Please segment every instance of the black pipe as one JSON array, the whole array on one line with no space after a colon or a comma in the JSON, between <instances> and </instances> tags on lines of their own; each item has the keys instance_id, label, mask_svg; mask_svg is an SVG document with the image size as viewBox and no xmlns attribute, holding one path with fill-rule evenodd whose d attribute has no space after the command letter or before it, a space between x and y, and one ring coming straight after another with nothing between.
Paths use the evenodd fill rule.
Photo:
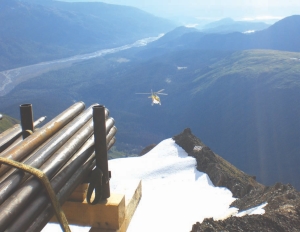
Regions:
<instances>
[{"instance_id":1,"label":"black pipe","mask_svg":"<svg viewBox=\"0 0 300 232\"><path fill-rule=\"evenodd\" d=\"M36 195L42 188L41 184L38 180L34 178L30 178L27 182L6 200L0 207L0 212L2 212L0 215L0 231L3 231L26 206ZM49 159L40 167L40 170L44 172L50 180L61 168L70 158L83 144L91 135L93 131L93 127L92 118L91 120L84 126L75 134L72 137L66 144L62 147ZM107 133L108 133L114 122L113 119L109 118L106 123Z\"/></svg>"},{"instance_id":2,"label":"black pipe","mask_svg":"<svg viewBox=\"0 0 300 232\"><path fill-rule=\"evenodd\" d=\"M24 139L31 135L34 131L33 121L33 117L32 104L23 104L21 105L20 106L20 113L21 123L23 139Z\"/></svg>"},{"instance_id":3,"label":"black pipe","mask_svg":"<svg viewBox=\"0 0 300 232\"><path fill-rule=\"evenodd\" d=\"M82 112L85 106L83 102L78 102L46 124L41 128L35 132L35 133L28 137L22 142L18 145L10 149L5 150L5 152L1 153L2 157L18 161L23 159L27 156L38 147L52 136L69 122L81 112ZM0 168L0 175L2 175L10 168L3 164Z\"/></svg>"},{"instance_id":4,"label":"black pipe","mask_svg":"<svg viewBox=\"0 0 300 232\"><path fill-rule=\"evenodd\" d=\"M105 108L102 104L98 106L94 106L93 109L94 134L95 143L96 167L100 169L102 172L102 191L101 195L102 199L106 199L110 197L110 192L109 179L110 177L108 167L107 145L106 140L105 112Z\"/></svg>"}]
</instances>

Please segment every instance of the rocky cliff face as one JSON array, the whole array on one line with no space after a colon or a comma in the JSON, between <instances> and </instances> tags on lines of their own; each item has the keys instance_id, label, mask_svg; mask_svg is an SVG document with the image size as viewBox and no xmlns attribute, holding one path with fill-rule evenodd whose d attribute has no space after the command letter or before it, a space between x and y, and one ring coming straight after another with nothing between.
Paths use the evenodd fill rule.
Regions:
<instances>
[{"instance_id":1,"label":"rocky cliff face","mask_svg":"<svg viewBox=\"0 0 300 232\"><path fill-rule=\"evenodd\" d=\"M190 155L195 157L197 161L197 169L208 174L211 180L215 186L221 186L226 187L231 190L233 196L239 198L230 205L239 208L240 211L252 208L266 202L265 210L265 214L261 215L248 215L241 217L231 217L222 221L214 221L212 218L206 219L201 223L197 222L192 226L191 232L214 232L221 231L226 232L239 231L243 232L256 231L279 231L285 232L289 231L293 232L300 231L300 193L293 186L277 183L273 186L265 186L257 182L254 177L246 174L232 165L221 157L212 151L196 137L192 133L188 127L180 134L173 137L176 143L180 146Z\"/></svg>"},{"instance_id":2,"label":"rocky cliff face","mask_svg":"<svg viewBox=\"0 0 300 232\"><path fill-rule=\"evenodd\" d=\"M221 157L213 152L211 149L204 144L195 136L194 136L189 128L187 128L180 134L173 137L176 143L184 149L190 156L194 156L197 161L197 169L208 174L212 182L216 186L221 186L226 187L232 191L233 196L239 198L244 196L252 190L258 190L263 188L264 186L256 181L255 177L248 175L229 163Z\"/></svg>"}]
</instances>

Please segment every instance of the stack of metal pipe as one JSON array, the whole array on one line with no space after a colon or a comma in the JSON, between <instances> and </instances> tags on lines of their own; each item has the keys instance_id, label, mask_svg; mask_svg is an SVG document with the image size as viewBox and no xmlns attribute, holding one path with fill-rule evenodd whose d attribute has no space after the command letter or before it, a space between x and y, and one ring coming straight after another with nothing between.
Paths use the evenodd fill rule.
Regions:
<instances>
[{"instance_id":1,"label":"stack of metal pipe","mask_svg":"<svg viewBox=\"0 0 300 232\"><path fill-rule=\"evenodd\" d=\"M115 142L116 129L113 118L109 117L109 111L103 106L95 104L86 109L84 102L78 102L73 105L40 128L34 129L39 123L35 122L31 130L21 129L20 125L0 134L0 149L2 144L7 144L0 153L0 157L2 157L20 162L43 171L50 181L54 191L60 204L64 203L78 185L82 183L96 166L99 165L99 155L105 158L107 163L107 152ZM0 231L40 231L53 216L54 212L47 194L43 187L42 183L36 178L20 170L9 167L8 165L2 164L0 168ZM108 184L109 178L108 166L106 162L102 168L104 183ZM16 137L23 133L23 139L17 143ZM102 121L103 131L98 132ZM97 114L98 109L102 109L103 113ZM24 136L24 134L27 131L31 132ZM99 140L100 134L102 133L102 139ZM102 151L106 154L97 154ZM108 193L105 197L109 197L109 193L106 189ZM39 122L44 119L38 119ZM104 144L98 141L104 141Z\"/></svg>"},{"instance_id":2,"label":"stack of metal pipe","mask_svg":"<svg viewBox=\"0 0 300 232\"><path fill-rule=\"evenodd\" d=\"M22 137L22 128L20 124L17 124L0 134L0 152L2 152L9 147L13 146L19 143L23 140ZM37 128L46 118L45 116L40 118L33 123L34 128Z\"/></svg>"}]
</instances>

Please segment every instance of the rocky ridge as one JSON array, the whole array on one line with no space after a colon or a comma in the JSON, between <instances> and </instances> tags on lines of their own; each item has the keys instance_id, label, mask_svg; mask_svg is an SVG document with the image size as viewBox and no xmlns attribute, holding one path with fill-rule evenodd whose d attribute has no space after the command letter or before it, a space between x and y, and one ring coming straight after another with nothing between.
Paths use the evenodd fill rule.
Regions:
<instances>
[{"instance_id":1,"label":"rocky ridge","mask_svg":"<svg viewBox=\"0 0 300 232\"><path fill-rule=\"evenodd\" d=\"M181 133L173 137L176 143L180 146L191 156L195 157L197 161L197 169L208 174L212 182L216 186L225 187L231 190L233 196L238 198L230 206L237 207L241 211L255 207L266 202L265 211L264 215L248 215L241 217L231 217L224 220L214 221L212 218L206 219L202 222L196 222L192 227L191 232L215 232L219 231L226 232L241 231L239 232L247 231L286 232L290 231L293 232L300 231L300 193L290 184L285 185L281 183L277 183L272 186L265 186L255 180L255 177L248 175L231 164L215 153L195 136L188 127Z\"/></svg>"}]
</instances>

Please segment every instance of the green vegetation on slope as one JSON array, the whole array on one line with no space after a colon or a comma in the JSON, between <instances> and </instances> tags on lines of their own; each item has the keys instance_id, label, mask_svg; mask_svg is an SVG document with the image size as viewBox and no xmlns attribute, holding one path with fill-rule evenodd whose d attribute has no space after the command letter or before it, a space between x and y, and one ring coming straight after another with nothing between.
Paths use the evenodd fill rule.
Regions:
<instances>
[{"instance_id":1,"label":"green vegetation on slope","mask_svg":"<svg viewBox=\"0 0 300 232\"><path fill-rule=\"evenodd\" d=\"M219 79L234 76L240 79L259 79L260 83L268 84L271 88L300 88L300 82L299 78L300 70L300 53L269 50L247 50L236 52L230 56L222 59L209 66L209 71L200 74L194 81L196 86L199 82L204 83L194 89L194 93L195 93L209 87Z\"/></svg>"},{"instance_id":2,"label":"green vegetation on slope","mask_svg":"<svg viewBox=\"0 0 300 232\"><path fill-rule=\"evenodd\" d=\"M130 154L125 151L123 151L117 150L119 149L115 146L114 146L109 150L108 155L108 159L124 158L131 157L136 157L139 155L135 154Z\"/></svg>"},{"instance_id":3,"label":"green vegetation on slope","mask_svg":"<svg viewBox=\"0 0 300 232\"><path fill-rule=\"evenodd\" d=\"M6 115L3 115L2 121L1 119L0 122L0 133L1 133L6 130L13 126L14 125L19 123L19 121L13 118Z\"/></svg>"}]
</instances>

